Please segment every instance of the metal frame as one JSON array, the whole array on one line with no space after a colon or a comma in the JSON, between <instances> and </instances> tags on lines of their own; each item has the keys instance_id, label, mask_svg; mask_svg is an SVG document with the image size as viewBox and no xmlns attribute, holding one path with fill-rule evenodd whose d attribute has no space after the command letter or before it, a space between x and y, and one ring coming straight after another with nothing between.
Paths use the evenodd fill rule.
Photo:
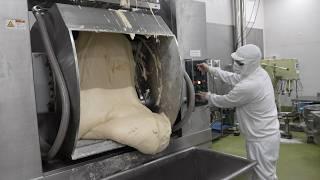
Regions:
<instances>
[{"instance_id":1,"label":"metal frame","mask_svg":"<svg viewBox=\"0 0 320 180\"><path fill-rule=\"evenodd\" d=\"M0 102L0 171L1 179L30 179L41 176L41 163L39 142L37 126L36 107L35 102L34 85L31 55L29 27L28 21L27 0L0 1L0 19L1 23L0 30L0 90L1 97Z\"/></svg>"},{"instance_id":2,"label":"metal frame","mask_svg":"<svg viewBox=\"0 0 320 180\"><path fill-rule=\"evenodd\" d=\"M136 8L145 8L150 9L148 8L159 10L161 6L160 7L159 0L156 0L152 2L152 0L150 0L146 2L147 1L135 0L129 0L130 4L131 7ZM120 0L100 0L98 1L104 2L116 4L120 4L119 1Z\"/></svg>"}]
</instances>

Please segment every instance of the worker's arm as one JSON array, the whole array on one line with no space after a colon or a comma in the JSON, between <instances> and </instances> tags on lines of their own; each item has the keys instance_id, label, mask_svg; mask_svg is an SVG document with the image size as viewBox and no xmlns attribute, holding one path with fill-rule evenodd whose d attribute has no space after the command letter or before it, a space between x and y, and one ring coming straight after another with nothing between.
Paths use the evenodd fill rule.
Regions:
<instances>
[{"instance_id":1,"label":"worker's arm","mask_svg":"<svg viewBox=\"0 0 320 180\"><path fill-rule=\"evenodd\" d=\"M233 86L239 82L240 82L241 78L239 74L229 72L221 70L220 68L212 67L205 63L202 63L197 65L198 70L202 72L203 73L209 72L211 74L217 77L223 81L224 82L228 84Z\"/></svg>"},{"instance_id":2,"label":"worker's arm","mask_svg":"<svg viewBox=\"0 0 320 180\"><path fill-rule=\"evenodd\" d=\"M255 93L252 91L252 87L246 87L242 85L237 84L228 94L224 95L220 95L212 94L208 93L207 97L209 104L209 105L218 107L223 108L232 108L242 106L249 103L252 99L253 98Z\"/></svg>"},{"instance_id":3,"label":"worker's arm","mask_svg":"<svg viewBox=\"0 0 320 180\"><path fill-rule=\"evenodd\" d=\"M234 73L222 70L219 68L209 67L209 72L220 79L224 82L230 85L234 86L239 82L240 82L241 79L239 74Z\"/></svg>"}]
</instances>

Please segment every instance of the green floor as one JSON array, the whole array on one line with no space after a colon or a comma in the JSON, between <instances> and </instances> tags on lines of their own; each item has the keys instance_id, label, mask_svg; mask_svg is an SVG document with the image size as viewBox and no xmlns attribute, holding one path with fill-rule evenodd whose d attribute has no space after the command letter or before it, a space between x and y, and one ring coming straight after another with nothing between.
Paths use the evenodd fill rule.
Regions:
<instances>
[{"instance_id":1,"label":"green floor","mask_svg":"<svg viewBox=\"0 0 320 180\"><path fill-rule=\"evenodd\" d=\"M282 143L280 150L280 156L277 167L277 173L280 180L320 180L320 146L315 145L311 144L306 144L306 138L304 133L293 133L294 138L299 139L305 143L301 144L286 144ZM245 157L245 146L243 137L230 135L214 142L212 146L213 150L231 154Z\"/></svg>"}]
</instances>

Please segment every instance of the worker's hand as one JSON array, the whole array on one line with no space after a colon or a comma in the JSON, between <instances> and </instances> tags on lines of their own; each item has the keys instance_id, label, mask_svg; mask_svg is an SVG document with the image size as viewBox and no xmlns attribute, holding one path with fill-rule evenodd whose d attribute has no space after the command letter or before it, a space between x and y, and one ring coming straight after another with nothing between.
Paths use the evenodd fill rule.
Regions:
<instances>
[{"instance_id":1,"label":"worker's hand","mask_svg":"<svg viewBox=\"0 0 320 180\"><path fill-rule=\"evenodd\" d=\"M209 71L209 65L205 63L200 63L202 64L197 64L197 69L203 73L205 73Z\"/></svg>"},{"instance_id":2,"label":"worker's hand","mask_svg":"<svg viewBox=\"0 0 320 180\"><path fill-rule=\"evenodd\" d=\"M201 101L207 101L209 98L209 92L200 92L195 94L197 99Z\"/></svg>"}]
</instances>

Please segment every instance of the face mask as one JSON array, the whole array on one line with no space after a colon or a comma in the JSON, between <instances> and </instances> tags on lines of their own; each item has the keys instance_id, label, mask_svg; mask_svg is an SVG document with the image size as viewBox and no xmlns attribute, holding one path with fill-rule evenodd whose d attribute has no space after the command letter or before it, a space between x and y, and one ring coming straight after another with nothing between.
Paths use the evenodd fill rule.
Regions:
<instances>
[{"instance_id":1,"label":"face mask","mask_svg":"<svg viewBox=\"0 0 320 180\"><path fill-rule=\"evenodd\" d=\"M241 74L242 67L240 66L236 63L233 64L233 69L234 73Z\"/></svg>"}]
</instances>

